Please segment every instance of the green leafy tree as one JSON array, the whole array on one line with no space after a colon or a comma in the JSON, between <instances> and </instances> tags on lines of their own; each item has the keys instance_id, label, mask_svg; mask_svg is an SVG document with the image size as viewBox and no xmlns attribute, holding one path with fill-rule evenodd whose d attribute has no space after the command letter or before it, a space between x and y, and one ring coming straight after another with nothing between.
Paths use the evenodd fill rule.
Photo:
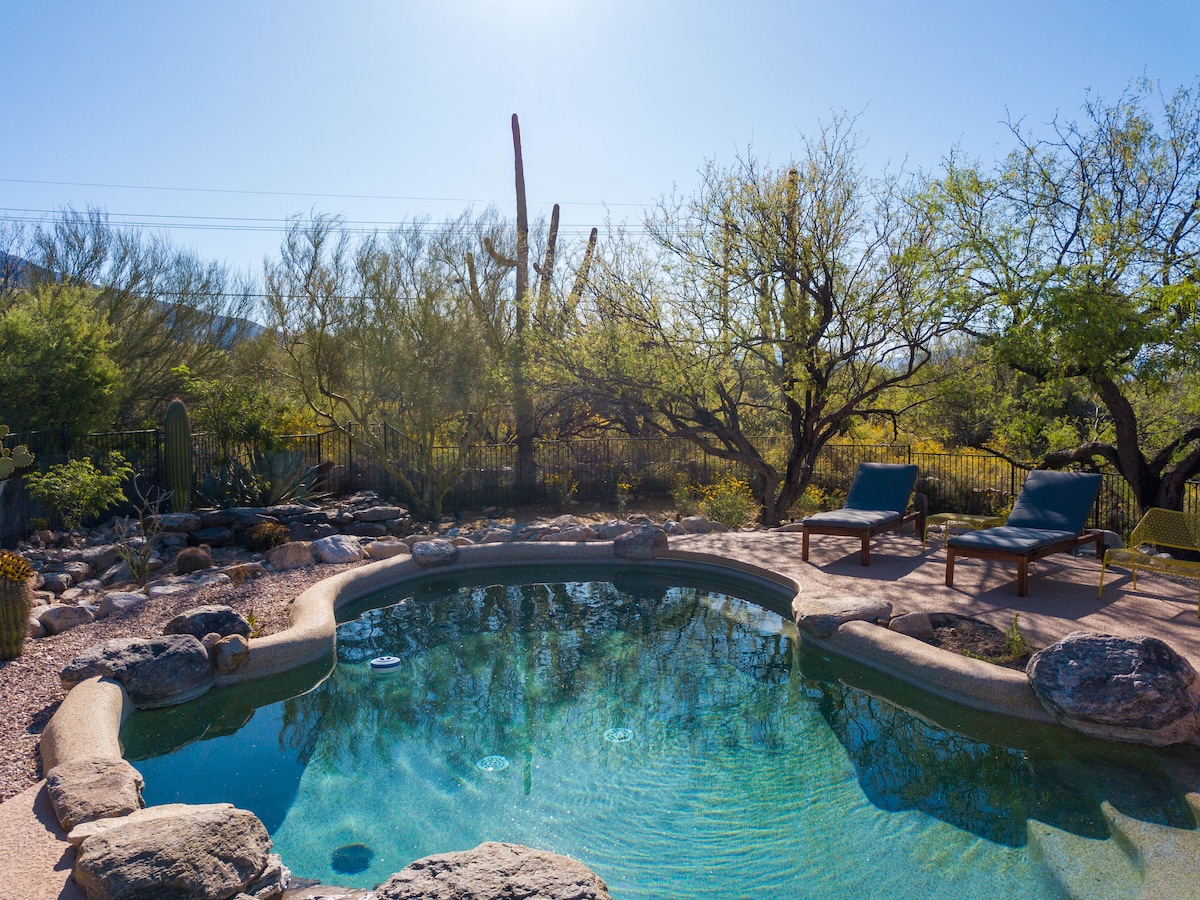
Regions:
<instances>
[{"instance_id":1,"label":"green leafy tree","mask_svg":"<svg viewBox=\"0 0 1200 900\"><path fill-rule=\"evenodd\" d=\"M96 314L96 293L90 289L41 283L29 290L0 295L0 419L15 423L22 431L66 427L80 432L111 426L121 384L121 372L109 355L112 347L107 323Z\"/></svg>"},{"instance_id":2,"label":"green leafy tree","mask_svg":"<svg viewBox=\"0 0 1200 900\"><path fill-rule=\"evenodd\" d=\"M941 300L935 223L906 201L910 191L893 179L869 179L857 163L858 144L848 122L838 120L805 145L804 155L791 166L775 170L747 158L728 170L706 167L699 190L691 198L662 203L647 225L655 250L629 241L601 255L590 305L581 308L568 363L580 384L590 386L595 409L636 433L659 433L687 438L712 455L734 462L749 474L764 524L778 523L809 485L822 447L865 417L896 417L895 389L918 379L941 339L957 327Z\"/></svg>"},{"instance_id":3,"label":"green leafy tree","mask_svg":"<svg viewBox=\"0 0 1200 900\"><path fill-rule=\"evenodd\" d=\"M1001 364L1054 391L1093 396L1105 419L1071 446L1046 449L1041 464L1053 468L1075 463L1113 466L1129 483L1142 511L1152 506L1180 509L1186 481L1200 472L1200 397L1197 393L1196 362L1200 355L1200 267L1200 83L1163 99L1148 82L1138 82L1111 105L1089 98L1082 122L1055 120L1048 138L1037 140L1013 124L1018 146L993 173L952 160L932 197L956 251L960 275L956 295L962 309L973 311L970 330Z\"/></svg>"},{"instance_id":4,"label":"green leafy tree","mask_svg":"<svg viewBox=\"0 0 1200 900\"><path fill-rule=\"evenodd\" d=\"M106 325L107 353L121 373L114 414L119 424L136 425L159 420L167 404L181 389L171 370L184 365L198 378L222 378L234 371L229 352L260 329L249 317L254 309L254 287L218 263L203 260L160 237L112 225L103 211L68 209L13 250L33 262L27 274L42 285L93 289L93 314Z\"/></svg>"}]
</instances>

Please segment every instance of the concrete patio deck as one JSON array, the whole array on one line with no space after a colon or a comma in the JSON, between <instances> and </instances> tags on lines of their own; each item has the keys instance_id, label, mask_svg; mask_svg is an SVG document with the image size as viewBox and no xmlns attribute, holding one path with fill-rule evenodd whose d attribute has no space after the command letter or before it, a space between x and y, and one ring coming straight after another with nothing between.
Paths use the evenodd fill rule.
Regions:
<instances>
[{"instance_id":1,"label":"concrete patio deck","mask_svg":"<svg viewBox=\"0 0 1200 900\"><path fill-rule=\"evenodd\" d=\"M1102 598L1095 596L1100 572L1099 560L1058 555L1034 563L1030 571L1030 597L1016 596L1015 566L964 558L956 564L956 586L944 586L945 555L939 544L923 552L919 540L910 535L886 534L873 540L870 567L859 566L858 539L821 536L812 542L809 563L802 562L800 533L734 532L671 538L667 557L711 561L721 556L733 565L768 570L795 581L801 595L816 597L862 596L891 601L895 613L919 611L950 612L973 616L1004 629L1019 612L1021 631L1031 643L1042 647L1078 629L1124 635L1147 634L1164 640L1200 668L1200 629L1195 584L1151 576L1140 580L1140 592L1132 592L1128 574L1120 570L1108 574ZM44 781L0 805L0 895L7 900L80 900L84 896L69 877L73 856L45 798Z\"/></svg>"}]
</instances>

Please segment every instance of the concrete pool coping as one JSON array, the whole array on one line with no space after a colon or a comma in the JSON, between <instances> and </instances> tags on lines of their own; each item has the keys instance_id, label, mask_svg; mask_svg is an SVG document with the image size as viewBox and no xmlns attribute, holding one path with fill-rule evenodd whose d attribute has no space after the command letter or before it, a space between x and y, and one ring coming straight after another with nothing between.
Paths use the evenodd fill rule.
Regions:
<instances>
[{"instance_id":1,"label":"concrete pool coping","mask_svg":"<svg viewBox=\"0 0 1200 900\"><path fill-rule=\"evenodd\" d=\"M912 557L911 538L904 544L904 557L873 554L871 568L863 570L847 569L843 542L823 541L815 546L811 564L799 562L799 535L772 533L727 533L674 539L650 561L637 562L616 558L610 542L476 545L462 548L454 564L432 568L417 567L410 556L370 563L317 582L293 600L289 629L252 641L247 664L231 675L218 678L218 685L232 685L279 674L320 659L334 648L338 610L376 591L412 579L457 572L534 564L612 564L653 567L667 562L709 566L759 579L809 598L861 595L868 580L873 596L889 597L905 581L921 601L897 604L896 611L935 610L940 601L958 610L976 605L981 618L1008 613L1012 605L994 604L991 591L979 592L987 599L972 605L962 586L978 573L984 583L1012 578L989 564L964 565L959 588L935 590L929 575L903 561ZM828 638L801 637L833 654L867 666L934 695L982 711L1035 722L1052 723L1022 673L959 656L866 622L846 623ZM119 730L132 708L122 688L110 679L92 678L72 688L42 735L43 771L79 757L120 758ZM29 871L20 881L33 891L20 897L82 898L63 863L72 856L44 798L43 780L0 806L0 853L19 847L42 878ZM1172 841L1187 843L1187 853L1163 854L1154 847L1136 847L1139 860L1155 860L1153 884L1175 883L1175 875L1200 897L1200 883L1190 859L1200 858L1200 834L1172 829ZM1180 651L1196 665L1200 652L1199 624ZM1055 564L1073 576L1090 569L1073 560ZM1143 830L1155 842L1165 840L1160 832ZM1024 609L1032 598L1017 598ZM1034 622L1034 633L1047 626ZM921 561L935 554L923 551Z\"/></svg>"}]
</instances>

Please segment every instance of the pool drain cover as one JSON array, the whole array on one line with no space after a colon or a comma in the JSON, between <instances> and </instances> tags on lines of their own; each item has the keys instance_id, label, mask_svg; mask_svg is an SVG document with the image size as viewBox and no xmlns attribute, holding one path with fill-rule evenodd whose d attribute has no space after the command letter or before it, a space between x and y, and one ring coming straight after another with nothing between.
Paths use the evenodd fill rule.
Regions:
<instances>
[{"instance_id":1,"label":"pool drain cover","mask_svg":"<svg viewBox=\"0 0 1200 900\"><path fill-rule=\"evenodd\" d=\"M487 772L497 772L502 771L508 768L510 764L509 760L505 757L501 755L489 755L477 761L476 766L481 770Z\"/></svg>"},{"instance_id":2,"label":"pool drain cover","mask_svg":"<svg viewBox=\"0 0 1200 900\"><path fill-rule=\"evenodd\" d=\"M356 874L367 869L373 860L374 853L367 845L356 843L343 846L334 851L331 858L331 867L337 874Z\"/></svg>"},{"instance_id":3,"label":"pool drain cover","mask_svg":"<svg viewBox=\"0 0 1200 900\"><path fill-rule=\"evenodd\" d=\"M612 728L606 730L603 735L604 740L613 743L622 743L630 741L633 737L633 733L631 729L622 727Z\"/></svg>"},{"instance_id":4,"label":"pool drain cover","mask_svg":"<svg viewBox=\"0 0 1200 900\"><path fill-rule=\"evenodd\" d=\"M386 670L395 668L401 664L401 658L394 656L381 656L370 660L370 667L375 670Z\"/></svg>"}]
</instances>

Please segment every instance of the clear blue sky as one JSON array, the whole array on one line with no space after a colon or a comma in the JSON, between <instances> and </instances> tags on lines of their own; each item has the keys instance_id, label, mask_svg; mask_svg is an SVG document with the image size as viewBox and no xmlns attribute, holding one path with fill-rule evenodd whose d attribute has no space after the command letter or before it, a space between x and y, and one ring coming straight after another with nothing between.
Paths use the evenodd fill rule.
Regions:
<instances>
[{"instance_id":1,"label":"clear blue sky","mask_svg":"<svg viewBox=\"0 0 1200 900\"><path fill-rule=\"evenodd\" d=\"M265 219L271 228L289 214L316 209L383 224L425 213L437 222L468 204L513 210L510 114L521 116L529 197L535 215L559 200L567 230L641 219L640 209L674 187L690 190L705 159L728 160L748 147L777 164L785 162L834 110L858 114L870 167L934 168L952 146L989 161L1012 145L1002 121L1010 114L1033 126L1077 113L1089 89L1112 98L1133 78L1150 76L1168 92L1200 76L1200 4L1194 0L941 2L656 2L648 0L469 0L201 3L0 0L0 82L6 100L0 150L0 208L30 210L100 205L114 217L152 222L155 215L228 227L233 219ZM279 244L279 232L172 228L171 240L255 273ZM87 184L204 190L148 190Z\"/></svg>"}]
</instances>

